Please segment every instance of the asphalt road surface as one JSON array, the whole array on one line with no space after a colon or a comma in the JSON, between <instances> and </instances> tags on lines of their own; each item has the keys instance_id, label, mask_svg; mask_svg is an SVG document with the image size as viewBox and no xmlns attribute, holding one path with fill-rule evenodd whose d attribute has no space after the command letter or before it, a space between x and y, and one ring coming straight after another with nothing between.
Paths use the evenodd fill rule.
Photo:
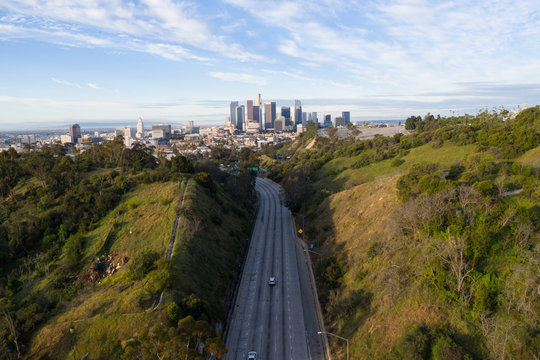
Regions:
<instances>
[{"instance_id":1,"label":"asphalt road surface","mask_svg":"<svg viewBox=\"0 0 540 360\"><path fill-rule=\"evenodd\" d=\"M226 338L226 345L229 350L226 360L247 359L248 351L256 351L258 360L273 359L301 360L305 359L322 360L324 356L320 336L316 334L319 329L314 298L303 248L296 239L296 233L290 211L280 203L279 187L270 181L262 178L257 178L256 189L259 195L259 206L248 253ZM273 275L276 279L276 285L270 287L268 279Z\"/></svg>"}]
</instances>

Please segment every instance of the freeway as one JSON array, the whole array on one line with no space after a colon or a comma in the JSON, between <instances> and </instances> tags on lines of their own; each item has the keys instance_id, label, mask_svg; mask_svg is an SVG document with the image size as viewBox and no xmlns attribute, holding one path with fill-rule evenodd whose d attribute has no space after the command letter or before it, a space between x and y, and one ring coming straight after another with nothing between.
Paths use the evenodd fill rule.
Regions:
<instances>
[{"instance_id":1,"label":"freeway","mask_svg":"<svg viewBox=\"0 0 540 360\"><path fill-rule=\"evenodd\" d=\"M248 352L257 351L257 359L288 360L301 360L305 359L322 360L324 355L320 337L317 333L319 326L316 310L317 305L313 294L304 251L297 238L290 211L280 203L279 186L269 180L258 177L256 187L259 197L258 209L251 240L243 272L226 336L226 344L229 351L225 359L230 360L247 359ZM276 279L276 284L270 287L269 280L273 275Z\"/></svg>"}]
</instances>

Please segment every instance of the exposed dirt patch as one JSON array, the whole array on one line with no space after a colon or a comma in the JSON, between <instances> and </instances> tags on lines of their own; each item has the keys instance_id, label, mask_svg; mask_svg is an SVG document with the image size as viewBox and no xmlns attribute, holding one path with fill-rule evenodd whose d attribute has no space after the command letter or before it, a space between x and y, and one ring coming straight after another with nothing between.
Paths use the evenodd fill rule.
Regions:
<instances>
[{"instance_id":1,"label":"exposed dirt patch","mask_svg":"<svg viewBox=\"0 0 540 360\"><path fill-rule=\"evenodd\" d=\"M84 285L86 284L99 282L108 277L113 275L129 262L129 257L122 254L106 254L92 259L88 268L81 272L81 273L77 278L77 282L81 283Z\"/></svg>"}]
</instances>

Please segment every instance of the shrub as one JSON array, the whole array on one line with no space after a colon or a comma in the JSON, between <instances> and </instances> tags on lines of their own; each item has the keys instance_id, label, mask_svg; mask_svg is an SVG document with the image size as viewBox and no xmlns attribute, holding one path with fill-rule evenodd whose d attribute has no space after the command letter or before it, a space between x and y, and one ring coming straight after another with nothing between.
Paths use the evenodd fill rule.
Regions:
<instances>
[{"instance_id":1,"label":"shrub","mask_svg":"<svg viewBox=\"0 0 540 360\"><path fill-rule=\"evenodd\" d=\"M371 259L375 257L375 256L379 254L382 248L382 244L381 244L378 242L374 242L368 249L366 255Z\"/></svg>"},{"instance_id":2,"label":"shrub","mask_svg":"<svg viewBox=\"0 0 540 360\"><path fill-rule=\"evenodd\" d=\"M129 277L134 280L139 280L143 278L154 268L155 262L160 256L155 252L142 252L133 258L131 263L129 267Z\"/></svg>"},{"instance_id":3,"label":"shrub","mask_svg":"<svg viewBox=\"0 0 540 360\"><path fill-rule=\"evenodd\" d=\"M396 158L392 160L391 165L393 167L398 167L402 165L405 161L404 159Z\"/></svg>"},{"instance_id":4,"label":"shrub","mask_svg":"<svg viewBox=\"0 0 540 360\"><path fill-rule=\"evenodd\" d=\"M194 180L199 184L207 189L212 193L216 192L216 187L214 182L211 177L207 172L200 172L195 175L194 176Z\"/></svg>"},{"instance_id":5,"label":"shrub","mask_svg":"<svg viewBox=\"0 0 540 360\"><path fill-rule=\"evenodd\" d=\"M423 326L413 325L406 329L404 334L398 342L392 353L393 359L414 360L423 360L428 358L430 347L430 342L428 329Z\"/></svg>"},{"instance_id":6,"label":"shrub","mask_svg":"<svg viewBox=\"0 0 540 360\"><path fill-rule=\"evenodd\" d=\"M491 181L487 180L483 181L477 182L472 186L476 189L482 193L482 195L487 196L492 196L496 195L497 191L496 187L494 185Z\"/></svg>"},{"instance_id":7,"label":"shrub","mask_svg":"<svg viewBox=\"0 0 540 360\"><path fill-rule=\"evenodd\" d=\"M463 349L453 341L453 339L447 336L441 335L436 340L433 346L432 351L432 360L461 360L472 359L468 354L464 354Z\"/></svg>"},{"instance_id":8,"label":"shrub","mask_svg":"<svg viewBox=\"0 0 540 360\"><path fill-rule=\"evenodd\" d=\"M174 302L172 302L167 308L167 317L171 322L175 324L183 317L183 313L180 307Z\"/></svg>"}]
</instances>

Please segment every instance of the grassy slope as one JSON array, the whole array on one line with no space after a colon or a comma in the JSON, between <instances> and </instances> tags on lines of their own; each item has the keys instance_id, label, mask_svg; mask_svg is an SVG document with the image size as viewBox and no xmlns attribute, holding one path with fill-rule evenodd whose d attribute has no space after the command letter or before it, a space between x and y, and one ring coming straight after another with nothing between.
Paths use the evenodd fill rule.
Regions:
<instances>
[{"instance_id":1,"label":"grassy slope","mask_svg":"<svg viewBox=\"0 0 540 360\"><path fill-rule=\"evenodd\" d=\"M173 299L173 293L177 296L195 295L210 305L214 318L223 318L226 308L223 303L235 274L250 227L247 212L234 204L233 200L218 186L216 193L211 193L193 180L188 180L182 208L186 210L180 218L172 261L173 288L166 291L163 303L155 312L145 312L159 293L155 285L159 270L151 271L142 281L127 280L127 266L98 285L91 285L80 291L77 298L39 330L33 340L28 358L39 358L44 355L57 359L80 359L85 353L90 353L89 359L108 358L110 354L118 353L124 343L134 338L144 329L164 320L166 307ZM140 185L133 191L125 195L121 203L100 222L100 226L87 235L85 258L87 263L101 251L114 221L120 225L106 247L111 252L132 258L143 250L156 250L164 258L169 242L180 194L179 183L156 183L148 185Z\"/></svg>"},{"instance_id":2,"label":"grassy slope","mask_svg":"<svg viewBox=\"0 0 540 360\"><path fill-rule=\"evenodd\" d=\"M250 232L249 215L228 196L218 188L216 193L212 193L198 184L192 181L187 188L183 204L191 210L190 216L181 218L177 235L177 245L174 250L172 261L175 267L175 282L181 283L182 287L176 290L183 295L193 294L199 298L208 300L212 308L213 316L223 319L226 309L223 303L228 293L230 283L236 276L237 265L242 257L242 249L247 243L247 238Z\"/></svg>"},{"instance_id":3,"label":"grassy slope","mask_svg":"<svg viewBox=\"0 0 540 360\"><path fill-rule=\"evenodd\" d=\"M346 157L334 159L323 166L321 175L322 175L321 185L326 188L334 190L339 189L348 188L371 181L381 176L390 176L402 173L410 168L414 163L426 161L439 163L443 167L448 166L458 161L474 150L474 145L460 146L448 143L442 147L434 149L428 144L415 148L411 149L409 153L401 159L406 160L399 168L391 167L393 159L389 159L366 166L359 169L354 169L350 168L358 159L362 155L348 158Z\"/></svg>"},{"instance_id":4,"label":"grassy slope","mask_svg":"<svg viewBox=\"0 0 540 360\"><path fill-rule=\"evenodd\" d=\"M145 326L151 325L155 320L155 314L145 313L142 305L151 300L153 291L152 286L144 281L128 281L125 276L128 267L124 266L120 271L100 284L89 285L79 292L78 297L44 325L36 334L28 354L28 358L38 358L45 354L52 358L72 358L77 359L93 349L112 343L113 338L128 339ZM91 259L104 252L121 254L131 258L141 251L147 249L159 251L164 257L175 215L175 209L180 194L178 182L138 185L136 189L126 194L118 206L103 219L97 228L87 234L83 264L88 267ZM109 237L108 244L103 245L115 221L119 224L113 237ZM111 342L106 341L107 336L111 338Z\"/></svg>"},{"instance_id":5,"label":"grassy slope","mask_svg":"<svg viewBox=\"0 0 540 360\"><path fill-rule=\"evenodd\" d=\"M327 174L319 185L329 188L337 187L343 190L332 195L320 205L312 222L315 226L310 230L318 238L327 240L320 250L323 254L344 255L347 259L349 271L345 275L343 289L330 296L333 316L326 319L329 329L351 339L351 357L358 359L368 359L382 357L393 347L407 325L412 323L441 324L447 321L463 335L468 336L467 324L451 322L454 317L447 313L448 309L427 290L415 285L414 276L423 276L414 266L422 261L422 250L415 244L398 244L391 240L393 211L399 205L395 185L398 178L416 162L438 162L442 168L447 168L474 151L474 146L459 146L451 144L435 149L428 144L411 150L404 158L405 162L397 168L390 166L390 159L358 169L347 169L336 175L330 175L334 169L348 166L355 160L340 158L327 164L321 169L322 174ZM368 250L376 242L380 245L378 255L367 257ZM355 301L361 305L348 306ZM335 349L339 349L341 344L336 344Z\"/></svg>"},{"instance_id":6,"label":"grassy slope","mask_svg":"<svg viewBox=\"0 0 540 360\"><path fill-rule=\"evenodd\" d=\"M536 147L536 148L530 150L515 160L517 160L517 161L535 168L540 168L540 147Z\"/></svg>"}]
</instances>

